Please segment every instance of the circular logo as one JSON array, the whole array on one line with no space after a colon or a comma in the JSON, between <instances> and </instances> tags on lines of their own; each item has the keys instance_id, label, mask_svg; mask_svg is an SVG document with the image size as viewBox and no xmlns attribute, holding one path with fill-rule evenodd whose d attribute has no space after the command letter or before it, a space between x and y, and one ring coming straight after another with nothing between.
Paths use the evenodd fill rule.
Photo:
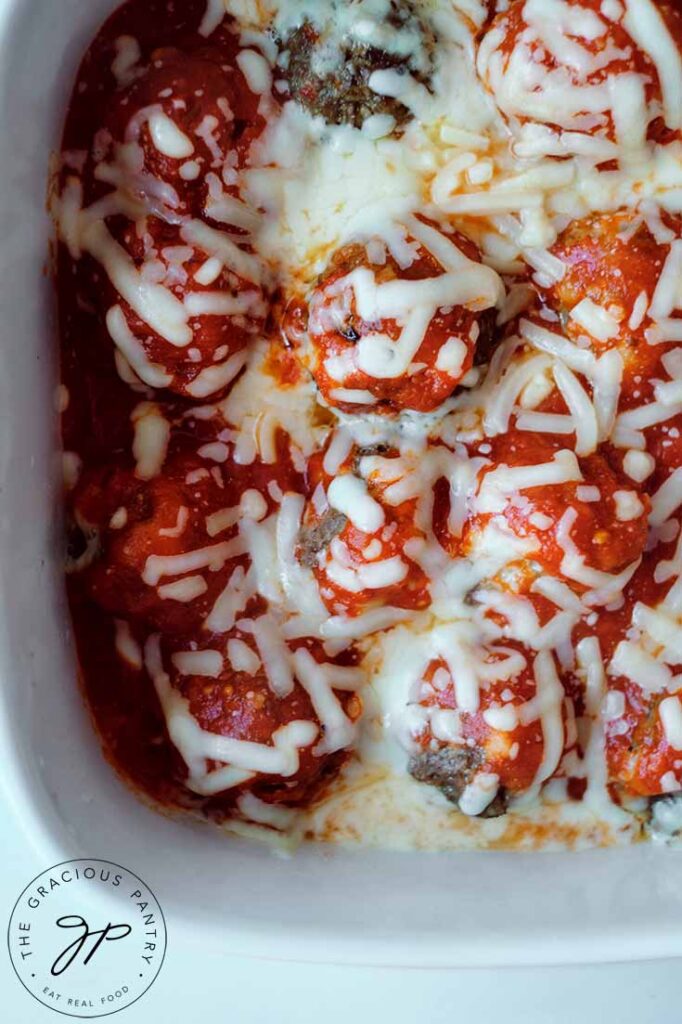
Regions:
<instances>
[{"instance_id":1,"label":"circular logo","mask_svg":"<svg viewBox=\"0 0 682 1024\"><path fill-rule=\"evenodd\" d=\"M160 905L147 885L136 875L117 864L97 859L80 859L62 863L40 874L23 891L13 909L8 928L9 953L16 974L28 992L44 1005L63 1015L82 1018L106 1016L128 1007L148 990L160 971L166 952L166 926Z\"/></svg>"}]
</instances>

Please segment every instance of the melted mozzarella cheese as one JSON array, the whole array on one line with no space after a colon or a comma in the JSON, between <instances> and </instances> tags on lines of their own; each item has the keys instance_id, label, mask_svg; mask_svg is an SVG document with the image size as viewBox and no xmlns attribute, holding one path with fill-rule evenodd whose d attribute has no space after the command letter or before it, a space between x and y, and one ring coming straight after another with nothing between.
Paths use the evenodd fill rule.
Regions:
<instances>
[{"instance_id":1,"label":"melted mozzarella cheese","mask_svg":"<svg viewBox=\"0 0 682 1024\"><path fill-rule=\"evenodd\" d=\"M682 127L682 58L678 46L667 29L662 15L652 0L625 0L626 12L623 23L634 40L648 55L655 65L663 95L666 123L673 129Z\"/></svg>"},{"instance_id":2,"label":"melted mozzarella cheese","mask_svg":"<svg viewBox=\"0 0 682 1024\"><path fill-rule=\"evenodd\" d=\"M109 334L118 349L123 355L134 372L143 382L154 388L163 388L171 383L172 378L162 367L149 361L143 347L131 331L121 305L116 305L109 310L106 317L106 323Z\"/></svg>"},{"instance_id":3,"label":"melted mozzarella cheese","mask_svg":"<svg viewBox=\"0 0 682 1024\"><path fill-rule=\"evenodd\" d=\"M150 116L148 124L153 144L162 155L175 159L184 159L190 157L194 152L194 144L164 112L158 111Z\"/></svg>"},{"instance_id":4,"label":"melted mozzarella cheese","mask_svg":"<svg viewBox=\"0 0 682 1024\"><path fill-rule=\"evenodd\" d=\"M199 33L207 38L218 28L226 14L226 0L207 0L206 10L201 22L199 29Z\"/></svg>"},{"instance_id":5,"label":"melted mozzarella cheese","mask_svg":"<svg viewBox=\"0 0 682 1024\"><path fill-rule=\"evenodd\" d=\"M121 245L114 240L103 221L97 220L83 228L80 245L102 265L115 288L140 318L166 341L175 347L184 347L190 344L193 335L188 323L188 313L181 301L165 286L145 280Z\"/></svg>"},{"instance_id":6,"label":"melted mozzarella cheese","mask_svg":"<svg viewBox=\"0 0 682 1024\"><path fill-rule=\"evenodd\" d=\"M136 461L135 475L142 480L150 480L161 472L166 457L171 428L159 404L150 402L141 402L135 408L131 417L134 428L133 455Z\"/></svg>"},{"instance_id":7,"label":"melted mozzarella cheese","mask_svg":"<svg viewBox=\"0 0 682 1024\"><path fill-rule=\"evenodd\" d=\"M674 750L682 750L682 704L679 698L674 696L663 699L659 706L659 714L665 737L667 741Z\"/></svg>"},{"instance_id":8,"label":"melted mozzarella cheese","mask_svg":"<svg viewBox=\"0 0 682 1024\"><path fill-rule=\"evenodd\" d=\"M358 529L368 533L374 533L384 525L385 515L381 506L369 495L365 481L352 474L345 474L335 478L330 485L327 492L327 498L331 507L345 514Z\"/></svg>"}]
</instances>

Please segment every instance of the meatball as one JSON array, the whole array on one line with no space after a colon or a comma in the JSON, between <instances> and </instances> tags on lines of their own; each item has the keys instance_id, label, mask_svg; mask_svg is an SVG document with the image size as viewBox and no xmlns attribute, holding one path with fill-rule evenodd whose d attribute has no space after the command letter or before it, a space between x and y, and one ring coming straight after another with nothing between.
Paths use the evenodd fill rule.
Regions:
<instances>
[{"instance_id":1,"label":"meatball","mask_svg":"<svg viewBox=\"0 0 682 1024\"><path fill-rule=\"evenodd\" d=\"M670 738L673 728L668 722L682 722L682 690L666 693L649 694L622 678L610 687L609 706L615 717L606 724L607 750L610 780L630 796L656 796L682 789L680 734L675 732L672 743Z\"/></svg>"},{"instance_id":2,"label":"meatball","mask_svg":"<svg viewBox=\"0 0 682 1024\"><path fill-rule=\"evenodd\" d=\"M679 344L670 343L655 346L657 359L650 377L637 377L628 393L624 394L621 403L623 408L617 424L617 441L620 447L611 449L608 457L633 481L651 495L658 491L673 475L682 469L682 415L680 411L682 354ZM641 426L641 410L656 403L663 417L648 425ZM666 512L651 516L652 525L659 526L676 511L672 505Z\"/></svg>"},{"instance_id":3,"label":"meatball","mask_svg":"<svg viewBox=\"0 0 682 1024\"><path fill-rule=\"evenodd\" d=\"M155 388L165 388L191 399L203 399L223 391L232 383L246 362L246 350L251 340L263 331L268 311L262 263L247 246L236 245L229 237L195 220L177 227L152 217L133 225L118 219L112 230L118 231L121 257L127 263L125 271L110 264L105 250L102 254L110 278L102 282L98 264L90 263L85 273L84 290L93 293L96 308L103 311L109 337L141 381Z\"/></svg>"},{"instance_id":4,"label":"meatball","mask_svg":"<svg viewBox=\"0 0 682 1024\"><path fill-rule=\"evenodd\" d=\"M647 134L656 136L664 132L664 120L670 128L679 129L679 111L659 79L656 66L636 40L636 20L629 17L624 4L605 4L598 0L562 0L548 5L544 0L513 0L509 8L496 16L481 42L478 55L478 71L495 98L497 105L516 128L527 122L583 136L598 136L607 142L615 140L625 148L636 148L645 142ZM682 20L672 4L657 2L658 9L678 45L682 37ZM565 134L561 140L565 151L577 146L580 153L586 146ZM602 146L606 160L612 152Z\"/></svg>"},{"instance_id":5,"label":"meatball","mask_svg":"<svg viewBox=\"0 0 682 1024\"><path fill-rule=\"evenodd\" d=\"M673 649L660 651L659 636L653 638L648 631L668 622L670 630L679 630L676 613L663 603L653 608L641 601L634 604L631 627L622 633L623 640L616 646L608 667L607 715L605 725L609 778L631 796L654 797L682 789L682 706L680 702L682 691L676 684L674 673L679 658Z\"/></svg>"},{"instance_id":6,"label":"meatball","mask_svg":"<svg viewBox=\"0 0 682 1024\"><path fill-rule=\"evenodd\" d=\"M546 760L543 724L533 701L538 690L530 654L519 646L508 645L504 648L477 651L478 693L473 701L468 691L471 682L460 683L460 675L468 676L468 671L459 671L456 657L448 664L442 658L432 661L416 687L411 706L417 722L413 732L413 742L420 749L410 758L409 771L419 781L435 786L465 813L490 817L505 813L508 797L528 790L532 785L546 780L557 769L563 749L563 740L554 744ZM563 735L562 704L565 695L550 656L544 653L542 669L550 674L542 690L547 716L550 712L559 732Z\"/></svg>"},{"instance_id":7,"label":"meatball","mask_svg":"<svg viewBox=\"0 0 682 1024\"><path fill-rule=\"evenodd\" d=\"M297 346L327 404L346 412L363 411L394 413L407 408L424 413L440 406L472 367L477 341L485 342L494 325L490 311L499 296L497 275L481 265L477 247L457 232L444 232L428 221L415 218L408 234L388 247L379 237L340 248L304 304L295 303L288 313L285 330L290 342Z\"/></svg>"},{"instance_id":8,"label":"meatball","mask_svg":"<svg viewBox=\"0 0 682 1024\"><path fill-rule=\"evenodd\" d=\"M580 458L550 435L536 435L521 431L512 431L491 440L490 464L481 468L472 505L473 514L464 529L463 550L471 557L486 549L486 530L492 526L500 543L499 532L510 541L510 562L516 557L530 581L546 573L562 578L578 593L588 593L592 603L609 603L626 582L619 575L633 572L647 542L649 499L634 488L632 481L619 476L600 453Z\"/></svg>"},{"instance_id":9,"label":"meatball","mask_svg":"<svg viewBox=\"0 0 682 1024\"><path fill-rule=\"evenodd\" d=\"M407 467L395 451L382 449L383 454L355 446L333 474L325 469L325 454L314 456L309 465L310 498L306 505L297 551L298 560L312 569L317 580L324 603L333 613L357 615L374 607L389 605L401 608L423 608L429 604L428 580L424 572L409 555L410 543L420 548L424 535L415 522L415 499L401 496L401 480Z\"/></svg>"},{"instance_id":10,"label":"meatball","mask_svg":"<svg viewBox=\"0 0 682 1024\"><path fill-rule=\"evenodd\" d=\"M429 88L434 65L435 39L432 28L409 0L384 0L379 6L362 1L334 11L328 21L304 20L281 40L280 65L292 98L311 113L324 118L330 124L348 124L360 129L368 118L384 115L394 127L401 128L414 116L405 101L415 87Z\"/></svg>"},{"instance_id":11,"label":"meatball","mask_svg":"<svg viewBox=\"0 0 682 1024\"><path fill-rule=\"evenodd\" d=\"M140 479L123 461L85 472L71 498L71 514L75 527L70 531L71 567L78 575L78 582L98 605L115 615L161 631L184 635L200 627L223 628L225 619L219 598L230 589L245 609L250 596L243 584L248 562L247 549L238 532L238 521L265 519L272 504L266 482L279 478L287 487L287 472L259 466L242 467L230 462L218 466L193 455L170 455L161 473L149 479Z\"/></svg>"},{"instance_id":12,"label":"meatball","mask_svg":"<svg viewBox=\"0 0 682 1024\"><path fill-rule=\"evenodd\" d=\"M617 347L623 358L626 381L636 375L649 377L660 355L660 347L647 342L655 328L649 311L656 287L671 249L671 243L679 234L679 225L670 217L662 221L658 240L647 225L635 213L625 211L612 214L600 214L573 222L560 236L551 251L567 267L562 279L544 292L546 303L560 315L568 336L574 341L587 336L596 354Z\"/></svg>"},{"instance_id":13,"label":"meatball","mask_svg":"<svg viewBox=\"0 0 682 1024\"><path fill-rule=\"evenodd\" d=\"M481 751L464 746L458 747L442 747L435 751L425 751L411 756L408 763L408 772L417 781L435 787L440 790L447 800L457 806L467 788L473 781L483 762ZM504 795L498 790L491 802L480 813L480 817L497 817L506 812L506 800Z\"/></svg>"},{"instance_id":14,"label":"meatball","mask_svg":"<svg viewBox=\"0 0 682 1024\"><path fill-rule=\"evenodd\" d=\"M86 143L90 150L78 177L64 174L61 207L71 211L68 230L61 234L78 271L79 299L103 321L120 354L144 383L154 388L166 388L194 400L221 393L234 379L244 364L249 340L263 330L268 312L269 275L256 251L259 214L241 199L239 172L248 160L250 142L266 123L259 112L260 97L251 92L237 62L239 53L234 35L222 33L222 43L181 50L169 46L153 52L132 82L101 102L104 124ZM253 60L265 60L252 50Z\"/></svg>"},{"instance_id":15,"label":"meatball","mask_svg":"<svg viewBox=\"0 0 682 1024\"><path fill-rule=\"evenodd\" d=\"M223 47L208 46L190 53L169 47L152 52L150 63L130 85L114 94L105 125L93 140L94 178L121 187L146 207L174 220L187 215L202 216L210 192L209 185L221 182L236 195L237 172L247 161L252 143L266 123L259 113L259 97L251 91L237 63L238 50L234 42L224 42Z\"/></svg>"},{"instance_id":16,"label":"meatball","mask_svg":"<svg viewBox=\"0 0 682 1024\"><path fill-rule=\"evenodd\" d=\"M363 673L349 664L331 663L316 645L286 646L283 640L277 641L277 665L269 664L265 645L258 620L246 622L216 643L204 640L180 646L153 638L147 643L147 665L169 724L170 737L187 763L187 786L196 793L211 797L238 786L269 802L283 802L294 805L310 801L344 764L355 737L354 721L359 717L362 702L355 692L363 682ZM202 731L187 743L189 722ZM177 724L179 716L186 721L184 727Z\"/></svg>"},{"instance_id":17,"label":"meatball","mask_svg":"<svg viewBox=\"0 0 682 1024\"><path fill-rule=\"evenodd\" d=\"M649 808L648 827L649 834L654 838L668 842L673 839L679 839L681 826L680 813L682 806L682 798L680 792L651 800Z\"/></svg>"},{"instance_id":18,"label":"meatball","mask_svg":"<svg viewBox=\"0 0 682 1024\"><path fill-rule=\"evenodd\" d=\"M677 575L670 567L677 556L678 542L676 538L658 548L655 559L644 562L626 589L622 607L609 615L602 613L599 629L600 651L606 670L607 691L603 711L609 779L628 795L654 796L682 789L682 706L678 672L681 661L678 638L680 632Z\"/></svg>"}]
</instances>

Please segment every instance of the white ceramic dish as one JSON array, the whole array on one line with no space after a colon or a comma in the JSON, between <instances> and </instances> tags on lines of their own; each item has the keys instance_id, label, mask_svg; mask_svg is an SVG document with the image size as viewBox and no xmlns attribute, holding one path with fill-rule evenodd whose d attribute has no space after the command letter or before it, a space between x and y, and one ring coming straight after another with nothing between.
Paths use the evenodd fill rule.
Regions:
<instances>
[{"instance_id":1,"label":"white ceramic dish","mask_svg":"<svg viewBox=\"0 0 682 1024\"><path fill-rule=\"evenodd\" d=\"M150 882L175 926L197 929L214 948L251 955L306 960L413 966L468 966L583 962L682 955L682 874L680 852L650 846L575 854L397 854L309 847L288 861L207 828L171 821L145 808L120 784L102 757L74 680L75 669L60 586L55 519L56 444L52 397L56 381L50 283L44 272L49 225L45 212L45 186L49 154L56 147L70 85L78 60L97 26L115 4L109 0L0 0L0 322L2 326L2 373L0 377L0 751L0 779L18 826L25 829L46 867L73 856L99 856L123 863Z\"/></svg>"}]
</instances>

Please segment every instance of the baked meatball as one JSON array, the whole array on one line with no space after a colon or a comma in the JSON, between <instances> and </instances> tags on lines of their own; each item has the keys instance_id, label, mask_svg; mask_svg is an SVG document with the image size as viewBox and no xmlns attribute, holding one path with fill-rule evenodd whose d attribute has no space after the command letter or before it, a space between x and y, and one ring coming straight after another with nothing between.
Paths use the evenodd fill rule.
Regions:
<instances>
[{"instance_id":1,"label":"baked meatball","mask_svg":"<svg viewBox=\"0 0 682 1024\"><path fill-rule=\"evenodd\" d=\"M508 644L503 648L482 649L474 654L480 673L476 693L472 695L469 669L458 671L457 658L450 665L443 659L434 659L414 688L411 706L414 723L409 771L419 781L435 786L464 813L492 817L505 813L508 797L529 789L534 783L543 781L556 770L563 750L563 738L550 753L552 764L543 764L545 745L542 723L533 702L538 688L533 668L533 654L517 645ZM549 676L542 689L548 713L552 707L557 730L563 736L562 707L564 692L551 656L543 653L538 670Z\"/></svg>"},{"instance_id":2,"label":"baked meatball","mask_svg":"<svg viewBox=\"0 0 682 1024\"><path fill-rule=\"evenodd\" d=\"M607 748L610 779L629 796L657 796L682 790L681 754L682 736L678 730L682 719L682 689L651 694L622 676L610 682L609 712L613 716L606 724Z\"/></svg>"},{"instance_id":3,"label":"baked meatball","mask_svg":"<svg viewBox=\"0 0 682 1024\"><path fill-rule=\"evenodd\" d=\"M597 215L571 222L550 250L566 267L562 279L542 293L549 306L559 314L566 333L574 343L587 336L594 353L599 355L611 348L617 348L623 359L626 380L631 381L636 374L646 378L652 375L661 352L660 345L649 343L657 336L651 311L658 283L674 242L679 236L679 223L665 214L656 229L658 238L637 214L627 211Z\"/></svg>"},{"instance_id":4,"label":"baked meatball","mask_svg":"<svg viewBox=\"0 0 682 1024\"><path fill-rule=\"evenodd\" d=\"M170 738L185 759L188 775L184 783L194 792L206 797L245 789L267 802L307 803L340 769L354 740L354 722L361 712L361 701L355 693L363 681L363 673L348 663L333 663L314 643L289 645L280 640L276 666L263 663L264 648L258 639L259 621L246 621L217 643L205 640L183 645L153 637L147 642L146 663L168 722ZM192 729L193 739L188 743L188 729Z\"/></svg>"},{"instance_id":5,"label":"baked meatball","mask_svg":"<svg viewBox=\"0 0 682 1024\"><path fill-rule=\"evenodd\" d=\"M679 129L679 110L658 75L657 68L644 48L637 43L642 31L639 20L628 11L629 5L591 0L515 0L493 20L481 42L478 55L478 70L500 109L516 130L528 123L575 135L562 140L568 150L585 148L584 136L619 142L624 148L638 148L648 136L659 137L669 128ZM682 37L682 19L672 3L655 2L663 22L679 47ZM607 160L610 152L607 146L603 151Z\"/></svg>"},{"instance_id":6,"label":"baked meatball","mask_svg":"<svg viewBox=\"0 0 682 1024\"><path fill-rule=\"evenodd\" d=\"M152 216L134 224L117 218L111 229L121 239L94 245L109 274L103 281L99 265L90 260L84 271L84 289L93 293L94 304L106 325L108 336L137 376L153 388L166 388L190 399L204 399L228 388L245 364L248 344L263 331L269 307L264 266L248 244L239 245L225 234L195 220L176 227ZM111 244L119 246L117 259L109 255Z\"/></svg>"},{"instance_id":7,"label":"baked meatball","mask_svg":"<svg viewBox=\"0 0 682 1024\"><path fill-rule=\"evenodd\" d=\"M557 438L520 431L511 431L490 440L490 464L481 468L472 505L472 515L463 530L463 551L471 557L486 549L485 531L491 526L517 546L518 560L530 580L548 573L564 580L578 593L589 593L593 603L607 603L623 587L623 580L613 591L613 578L635 567L647 541L649 500L637 490L632 481L617 474L602 455L595 454L579 458Z\"/></svg>"},{"instance_id":8,"label":"baked meatball","mask_svg":"<svg viewBox=\"0 0 682 1024\"><path fill-rule=\"evenodd\" d=\"M306 506L298 546L298 560L313 570L322 598L329 610L335 613L356 615L373 608L392 605L402 608L423 608L429 603L428 580L424 572L409 555L410 541L418 546L424 535L415 522L416 501L399 493L406 466L396 451L384 445L367 449L355 445L333 473L325 468L325 453L313 457L309 466L309 486L311 497Z\"/></svg>"},{"instance_id":9,"label":"baked meatball","mask_svg":"<svg viewBox=\"0 0 682 1024\"><path fill-rule=\"evenodd\" d=\"M239 466L230 459L220 464L195 454L172 454L158 473L145 480L123 460L85 471L71 498L70 567L92 600L113 614L167 633L183 635L201 628L217 631L230 621L220 599L231 592L235 598L234 608L245 609L249 599L243 583L249 564L247 549L237 525L242 521L261 522L275 508L267 486L272 480L285 490L301 484L284 457L276 467Z\"/></svg>"},{"instance_id":10,"label":"baked meatball","mask_svg":"<svg viewBox=\"0 0 682 1024\"><path fill-rule=\"evenodd\" d=\"M225 31L211 43L187 44L187 50L169 46L152 51L136 70L129 83L113 91L106 104L104 123L88 138L79 175L64 174L60 209L70 212L62 222L62 236L79 271L78 284L83 300L106 326L109 335L138 378L153 388L167 388L191 399L203 399L226 389L245 363L247 342L263 329L268 312L269 276L256 248L260 213L242 200L239 173L248 162L251 144L266 125L260 110L262 97L253 92L240 68L241 53L236 36ZM254 51L249 51L249 61L266 61Z\"/></svg>"},{"instance_id":11,"label":"baked meatball","mask_svg":"<svg viewBox=\"0 0 682 1024\"><path fill-rule=\"evenodd\" d=\"M305 19L281 40L280 66L292 98L311 113L323 117L329 124L348 124L360 129L367 119L378 115L387 117L398 130L413 117L407 102L409 90L420 86L428 89L433 71L436 41L433 30L421 11L409 0L384 0L379 4L357 3L339 6L328 20Z\"/></svg>"},{"instance_id":12,"label":"baked meatball","mask_svg":"<svg viewBox=\"0 0 682 1024\"><path fill-rule=\"evenodd\" d=\"M441 405L471 368L477 343L486 344L494 323L493 307L498 298L500 283L493 271L482 265L476 245L457 232L443 230L427 220L415 217L409 229L400 229L388 243L376 237L344 246L335 255L305 302L291 304L284 330L312 374L326 403L345 412L364 411L393 413L408 409L426 413Z\"/></svg>"},{"instance_id":13,"label":"baked meatball","mask_svg":"<svg viewBox=\"0 0 682 1024\"><path fill-rule=\"evenodd\" d=\"M237 171L247 163L251 145L266 125L259 112L259 98L250 88L238 64L239 51L234 37L224 36L221 45L206 45L196 50L184 51L171 47L157 49L132 83L113 95L106 122L94 138L92 154L95 179L124 189L147 208L161 213L168 219L203 215L213 175L229 190L236 192Z\"/></svg>"},{"instance_id":14,"label":"baked meatball","mask_svg":"<svg viewBox=\"0 0 682 1024\"><path fill-rule=\"evenodd\" d=\"M678 639L680 633L677 576L669 570L678 542L676 538L658 547L654 561L646 559L625 590L621 607L610 613L602 613L599 629L599 654L604 666L607 689L602 711L606 741L608 776L617 789L630 796L657 796L682 789L682 690L679 685L679 666L681 662Z\"/></svg>"}]
</instances>

